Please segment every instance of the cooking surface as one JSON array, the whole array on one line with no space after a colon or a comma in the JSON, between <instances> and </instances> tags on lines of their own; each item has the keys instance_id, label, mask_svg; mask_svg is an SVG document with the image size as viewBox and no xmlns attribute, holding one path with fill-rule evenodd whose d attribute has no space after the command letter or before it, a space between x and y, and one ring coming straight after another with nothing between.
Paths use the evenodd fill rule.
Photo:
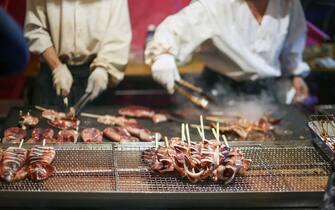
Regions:
<instances>
[{"instance_id":1,"label":"cooking surface","mask_svg":"<svg viewBox=\"0 0 335 210\"><path fill-rule=\"evenodd\" d=\"M221 183L215 183L211 181L206 181L195 184L190 183L186 178L181 178L173 173L162 175L151 172L141 160L142 151L150 147L151 144L139 143L120 145L115 144L101 145L86 145L56 146L56 158L53 164L56 168L56 172L54 176L43 182L35 183L27 179L21 182L7 184L9 183L0 182L0 191L5 192L11 191L36 192L128 192L154 193L157 192L176 193L180 192L197 193L206 193L210 192L223 193L266 192L324 192L331 169L330 164L322 158L314 148L310 146L271 146L251 145L238 147L245 153L246 158L253 160L251 168L247 176L243 177L236 177L234 181L226 186Z\"/></svg>"},{"instance_id":2,"label":"cooking surface","mask_svg":"<svg viewBox=\"0 0 335 210\"><path fill-rule=\"evenodd\" d=\"M281 123L276 127L276 131L274 137L276 141L307 139L311 139L310 133L307 126L306 127L307 120L303 113L293 106L279 106L275 108L274 117L281 119ZM187 119L179 119L180 122L172 121L163 123L155 124L149 119L139 119L140 124L153 131L157 131L161 132L163 136L173 137L181 135L181 121L186 122L200 124L198 119L199 115L196 114ZM40 117L40 122L37 127L47 128L51 127L45 119L41 118L41 111L37 110L34 108L26 108L19 107L11 109L5 121L3 128L13 127L17 126L19 115L19 111L23 110L24 113L30 110L32 115ZM106 115L104 114L116 115L120 106L92 106L87 108L83 111L94 114ZM95 127L101 130L109 126L107 126L96 122L96 119L84 117L81 117L80 130L87 127ZM190 135L192 140L196 141L201 140L196 129L190 128ZM167 108L165 109L155 109L156 111L175 112L171 109ZM206 138L214 138L211 132L206 131ZM31 135L31 130L29 130L27 134ZM54 128L55 132L59 129ZM109 142L106 138L104 141ZM3 136L3 132L1 132L1 136ZM208 122L204 123L208 125ZM80 138L78 142L81 142Z\"/></svg>"}]
</instances>

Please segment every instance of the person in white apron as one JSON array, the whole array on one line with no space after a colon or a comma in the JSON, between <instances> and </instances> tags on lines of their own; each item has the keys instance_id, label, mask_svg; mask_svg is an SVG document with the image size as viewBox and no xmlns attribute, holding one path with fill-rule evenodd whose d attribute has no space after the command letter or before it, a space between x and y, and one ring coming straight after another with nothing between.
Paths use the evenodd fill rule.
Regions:
<instances>
[{"instance_id":1,"label":"person in white apron","mask_svg":"<svg viewBox=\"0 0 335 210\"><path fill-rule=\"evenodd\" d=\"M131 38L131 30L128 6L128 2L123 0L95 0L91 1L83 0L59 0L55 1L35 0L27 0L27 11L25 23L25 36L27 40L30 51L41 57L41 71L37 79L33 93L33 104L48 106L62 106L62 97L68 96L69 104L72 105L86 92L91 92L91 100L97 98L103 91L107 89L108 84L113 87L117 85L124 77L124 70L128 62L128 58Z\"/></svg>"},{"instance_id":2,"label":"person in white apron","mask_svg":"<svg viewBox=\"0 0 335 210\"><path fill-rule=\"evenodd\" d=\"M185 62L191 54L200 49L198 56L205 61L207 71L215 72L216 77L221 77L223 82L227 84L231 83L237 87L260 83L260 88L264 83L267 89L279 77L290 78L290 84L295 93L295 99L302 102L308 95L308 88L303 79L309 72L309 66L303 61L302 56L305 44L307 28L303 11L299 0L193 0L189 5L176 14L168 17L157 27L153 40L145 50L146 63L151 66L153 78L167 89L169 93L174 93L174 81L180 79L177 64ZM272 89L281 89L280 85ZM290 89L285 85L286 92Z\"/></svg>"}]
</instances>

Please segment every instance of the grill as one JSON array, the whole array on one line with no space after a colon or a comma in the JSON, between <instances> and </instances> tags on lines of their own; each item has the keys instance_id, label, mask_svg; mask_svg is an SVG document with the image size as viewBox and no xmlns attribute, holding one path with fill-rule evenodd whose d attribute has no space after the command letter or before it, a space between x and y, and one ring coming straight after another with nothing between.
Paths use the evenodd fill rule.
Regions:
<instances>
[{"instance_id":1,"label":"grill","mask_svg":"<svg viewBox=\"0 0 335 210\"><path fill-rule=\"evenodd\" d=\"M194 184L189 183L187 179L178 177L175 173L162 175L151 172L141 160L141 154L143 150L149 148L148 144L134 144L120 145L112 144L114 145L78 146L57 146L57 154L54 164L57 170L56 174L48 180L40 183L36 183L26 180L22 182L9 184L0 182L0 191L5 192L95 192L118 193L128 192L147 193L178 193L182 192L189 193L232 193L255 192L323 192L326 186L331 167L329 163L322 158L314 147L308 146L303 146L299 147L295 146L290 147L252 145L239 147L247 157L253 160L251 169L247 176L243 177L237 177L233 182L226 186L221 183L214 183L210 181L205 181L200 183Z\"/></svg>"},{"instance_id":2,"label":"grill","mask_svg":"<svg viewBox=\"0 0 335 210\"><path fill-rule=\"evenodd\" d=\"M314 140L315 144L322 150L329 159L330 160L332 160L333 155L335 148L335 119L334 115L314 115L310 117L310 121L308 124L310 128L315 135Z\"/></svg>"}]
</instances>

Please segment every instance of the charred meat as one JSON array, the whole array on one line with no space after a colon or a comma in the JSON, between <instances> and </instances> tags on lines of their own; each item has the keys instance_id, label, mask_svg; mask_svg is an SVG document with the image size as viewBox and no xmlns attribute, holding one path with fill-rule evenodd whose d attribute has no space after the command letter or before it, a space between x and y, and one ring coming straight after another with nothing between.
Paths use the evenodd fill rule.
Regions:
<instances>
[{"instance_id":1,"label":"charred meat","mask_svg":"<svg viewBox=\"0 0 335 210\"><path fill-rule=\"evenodd\" d=\"M73 130L62 130L58 132L58 137L57 139L58 143L76 143L78 139L79 135L77 131Z\"/></svg>"},{"instance_id":2,"label":"charred meat","mask_svg":"<svg viewBox=\"0 0 335 210\"><path fill-rule=\"evenodd\" d=\"M37 127L35 126L39 123L39 119L38 118L33 116L28 112L26 115L20 115L19 124L21 128L24 128L22 129Z\"/></svg>"},{"instance_id":3,"label":"charred meat","mask_svg":"<svg viewBox=\"0 0 335 210\"><path fill-rule=\"evenodd\" d=\"M84 143L102 143L103 138L103 134L102 133L99 129L95 128L86 128L82 130L81 133L82 141L83 139Z\"/></svg>"},{"instance_id":4,"label":"charred meat","mask_svg":"<svg viewBox=\"0 0 335 210\"><path fill-rule=\"evenodd\" d=\"M31 138L25 143L37 144L41 144L45 139L45 143L49 144L53 144L56 143L57 140L54 137L54 130L52 129L35 128L32 132Z\"/></svg>"},{"instance_id":5,"label":"charred meat","mask_svg":"<svg viewBox=\"0 0 335 210\"><path fill-rule=\"evenodd\" d=\"M56 153L54 147L36 146L29 151L28 156L28 178L34 181L40 181L45 180L54 174L55 168L51 165L55 157Z\"/></svg>"},{"instance_id":6,"label":"charred meat","mask_svg":"<svg viewBox=\"0 0 335 210\"><path fill-rule=\"evenodd\" d=\"M246 159L241 151L236 148L230 148L221 144L221 143L216 140L205 140L199 143L192 142L190 146L179 138L172 138L169 142L169 147L163 147L153 148L143 151L142 158L144 161L152 170L160 173L164 173L176 171L181 177L187 177L190 182L194 183L208 179L210 179L216 182L222 181L226 184L230 183L237 175L245 175L250 168L251 160Z\"/></svg>"},{"instance_id":7,"label":"charred meat","mask_svg":"<svg viewBox=\"0 0 335 210\"><path fill-rule=\"evenodd\" d=\"M129 106L127 107L126 107L119 109L119 114L123 116L129 117L140 118L144 118L153 119L151 120L155 123L165 122L169 119L168 118L166 115L157 113L152 109L146 107L138 106Z\"/></svg>"},{"instance_id":8,"label":"charred meat","mask_svg":"<svg viewBox=\"0 0 335 210\"><path fill-rule=\"evenodd\" d=\"M4 133L3 143L7 143L18 144L22 141L21 140L26 138L27 136L27 132L21 128L15 127L10 127L5 130Z\"/></svg>"},{"instance_id":9,"label":"charred meat","mask_svg":"<svg viewBox=\"0 0 335 210\"><path fill-rule=\"evenodd\" d=\"M109 127L104 129L103 133L106 138L112 141L119 142L133 142L138 141L140 140L136 137L131 136L131 135L125 128L119 127Z\"/></svg>"},{"instance_id":10,"label":"charred meat","mask_svg":"<svg viewBox=\"0 0 335 210\"><path fill-rule=\"evenodd\" d=\"M27 173L27 168L26 170L25 164L27 157L27 150L23 149L24 148L13 147L9 147L3 152L1 169L0 173L3 180L7 182L11 182L23 180L26 177Z\"/></svg>"}]
</instances>

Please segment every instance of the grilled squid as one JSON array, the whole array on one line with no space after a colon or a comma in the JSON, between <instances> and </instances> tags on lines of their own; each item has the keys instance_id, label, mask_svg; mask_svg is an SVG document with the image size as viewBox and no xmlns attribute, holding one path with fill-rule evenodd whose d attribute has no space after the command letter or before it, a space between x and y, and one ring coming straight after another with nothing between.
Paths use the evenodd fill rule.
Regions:
<instances>
[{"instance_id":1,"label":"grilled squid","mask_svg":"<svg viewBox=\"0 0 335 210\"><path fill-rule=\"evenodd\" d=\"M28 171L28 176L31 180L36 181L40 181L45 180L54 174L55 168L51 165L55 157L56 153L53 147L39 146L34 146L30 151L28 155L28 164L29 162Z\"/></svg>"},{"instance_id":2,"label":"grilled squid","mask_svg":"<svg viewBox=\"0 0 335 210\"><path fill-rule=\"evenodd\" d=\"M27 150L23 149L24 148L12 147L8 147L2 154L2 162L0 174L2 179L7 182L11 182L23 180L26 177L27 173L26 169L25 164L27 157Z\"/></svg>"}]
</instances>

